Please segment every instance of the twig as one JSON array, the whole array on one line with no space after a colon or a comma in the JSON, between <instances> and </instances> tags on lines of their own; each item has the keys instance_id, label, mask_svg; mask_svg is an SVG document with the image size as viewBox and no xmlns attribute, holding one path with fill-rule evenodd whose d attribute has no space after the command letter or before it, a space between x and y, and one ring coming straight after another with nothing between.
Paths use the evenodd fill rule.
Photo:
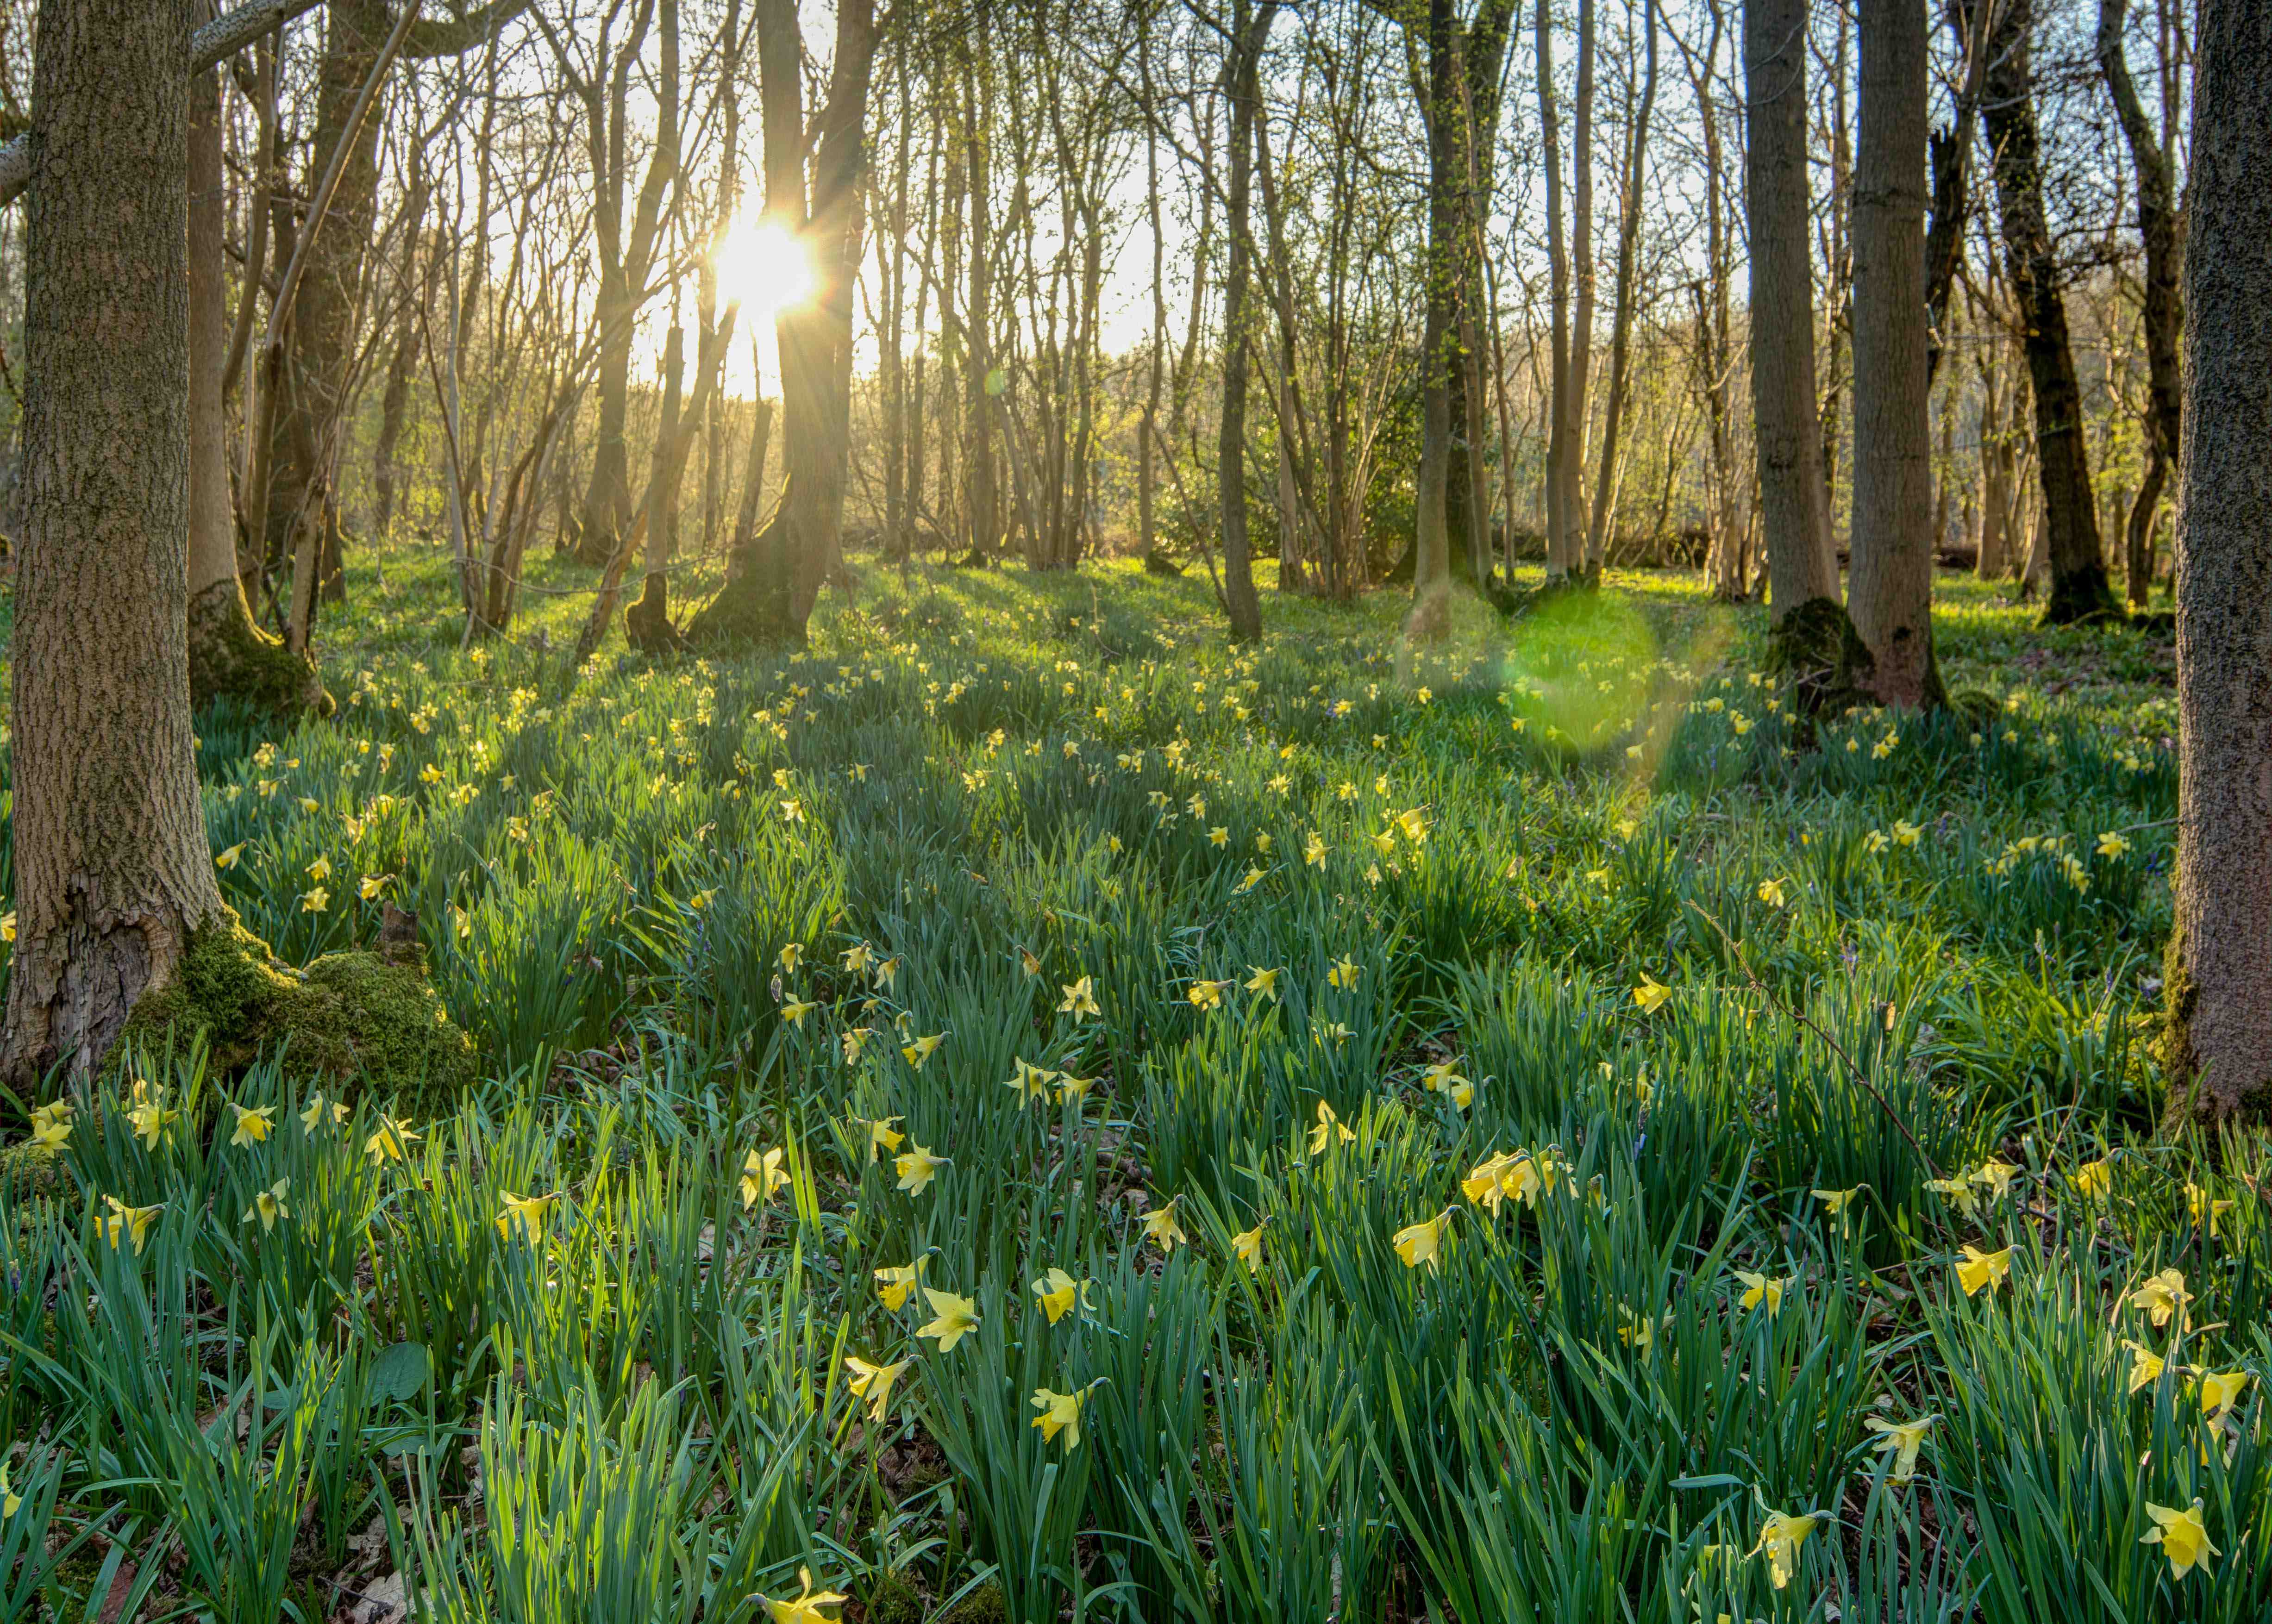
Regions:
<instances>
[{"instance_id":1,"label":"twig","mask_svg":"<svg viewBox=\"0 0 2272 1624\"><path fill-rule=\"evenodd\" d=\"M1686 905L1706 920L1719 935L1751 985L1790 1020L1818 1036L1842 1062L1854 1081L1872 1097L1912 1146L1933 1178L1939 1179L1945 1175L1907 1123L1834 1036L1812 1018L1781 999L1752 969L1740 946L1713 915L1691 900Z\"/></svg>"}]
</instances>

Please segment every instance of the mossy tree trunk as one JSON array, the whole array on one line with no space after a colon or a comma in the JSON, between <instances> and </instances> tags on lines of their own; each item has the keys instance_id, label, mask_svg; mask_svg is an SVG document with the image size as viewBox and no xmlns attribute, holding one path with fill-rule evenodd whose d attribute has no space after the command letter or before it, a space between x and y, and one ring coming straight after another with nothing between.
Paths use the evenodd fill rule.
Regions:
<instances>
[{"instance_id":1,"label":"mossy tree trunk","mask_svg":"<svg viewBox=\"0 0 2272 1624\"><path fill-rule=\"evenodd\" d=\"M873 0L841 0L830 87L815 123L818 144L808 145L802 92L803 43L796 0L759 0L754 11L759 56L767 212L811 254L817 288L811 302L777 313L776 333L781 374L781 422L785 483L779 509L750 544L724 587L687 625L690 643L802 644L807 620L838 550L848 463L853 285L863 254L861 206L866 106L877 35Z\"/></svg>"},{"instance_id":2,"label":"mossy tree trunk","mask_svg":"<svg viewBox=\"0 0 2272 1624\"><path fill-rule=\"evenodd\" d=\"M21 1092L67 1054L82 1076L107 1053L140 997L176 978L192 934L222 919L194 766L186 648L189 514L188 40L193 12L187 0L53 0L41 7L34 61L34 158L27 221L23 549L15 605L13 837L18 935L0 1051L0 1071Z\"/></svg>"},{"instance_id":3,"label":"mossy tree trunk","mask_svg":"<svg viewBox=\"0 0 2272 1624\"><path fill-rule=\"evenodd\" d=\"M1866 662L1856 661L1850 680L1884 704L1906 708L1937 706L1945 699L1937 669L1931 618L1932 548L1924 248L1929 55L1924 0L1862 0L1858 17L1859 94L1851 235L1853 263L1854 477L1850 615Z\"/></svg>"},{"instance_id":4,"label":"mossy tree trunk","mask_svg":"<svg viewBox=\"0 0 2272 1624\"><path fill-rule=\"evenodd\" d=\"M2185 261L2186 379L2177 551L2177 650L2181 763L2174 923L2165 979L2171 1122L2272 1115L2272 10L2257 0L2202 0L2198 15L2191 234Z\"/></svg>"},{"instance_id":5,"label":"mossy tree trunk","mask_svg":"<svg viewBox=\"0 0 2272 1624\"><path fill-rule=\"evenodd\" d=\"M287 721L308 711L327 714L333 706L310 657L294 653L256 624L240 583L228 459L224 386L230 324L225 282L220 93L217 70L206 70L190 81L188 154L188 222L189 471L187 647L192 704L229 697Z\"/></svg>"},{"instance_id":6,"label":"mossy tree trunk","mask_svg":"<svg viewBox=\"0 0 2272 1624\"><path fill-rule=\"evenodd\" d=\"M1750 243L1750 309L1775 311L1774 320L1752 322L1752 383L1763 537L1773 618L1780 625L1805 606L1820 601L1838 611L1839 584L1831 550L1816 380L1807 161L1807 0L1748 0L1744 8L1747 208Z\"/></svg>"}]
</instances>

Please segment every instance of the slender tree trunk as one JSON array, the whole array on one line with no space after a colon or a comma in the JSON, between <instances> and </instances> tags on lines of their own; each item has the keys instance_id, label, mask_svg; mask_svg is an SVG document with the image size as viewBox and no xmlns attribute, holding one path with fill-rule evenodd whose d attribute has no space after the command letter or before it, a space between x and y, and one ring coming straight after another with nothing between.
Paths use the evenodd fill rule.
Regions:
<instances>
[{"instance_id":1,"label":"slender tree trunk","mask_svg":"<svg viewBox=\"0 0 2272 1624\"><path fill-rule=\"evenodd\" d=\"M1266 0L1258 11L1248 0L1235 0L1229 57L1225 71L1229 105L1229 161L1226 206L1228 240L1225 279L1224 364L1217 451L1224 565L1224 593L1232 641L1255 643L1261 636L1259 600L1252 578L1246 506L1245 411L1250 363L1246 320L1252 247L1250 228L1252 178L1260 58L1277 6L1276 0Z\"/></svg>"},{"instance_id":2,"label":"slender tree trunk","mask_svg":"<svg viewBox=\"0 0 2272 1624\"><path fill-rule=\"evenodd\" d=\"M2186 436L2181 451L2176 598L2180 764L2175 912L2165 977L2170 1123L2272 1114L2272 10L2253 0L2200 0L2196 16L2190 239L2185 257Z\"/></svg>"},{"instance_id":3,"label":"slender tree trunk","mask_svg":"<svg viewBox=\"0 0 2272 1624\"><path fill-rule=\"evenodd\" d=\"M22 554L14 598L12 838L17 932L0 1051L0 1075L28 1098L48 1067L67 1055L82 1078L106 1056L138 1000L176 980L194 933L227 918L215 882L194 764L185 641L190 519L187 223L190 80L183 69L193 10L183 0L51 0L42 6L33 51L34 162L27 223Z\"/></svg>"},{"instance_id":4,"label":"slender tree trunk","mask_svg":"<svg viewBox=\"0 0 2272 1624\"><path fill-rule=\"evenodd\" d=\"M2008 0L1992 40L1985 84L1984 124L1991 143L2007 270L2022 332L2035 405L2039 476L2044 508L2044 548L2052 580L2044 614L2046 623L2066 623L2120 615L2108 585L2083 432L2081 396L2069 341L2060 272L2045 212L2032 69L2033 0Z\"/></svg>"},{"instance_id":5,"label":"slender tree trunk","mask_svg":"<svg viewBox=\"0 0 2272 1624\"><path fill-rule=\"evenodd\" d=\"M1612 317L1610 376L1604 409L1602 457L1588 534L1588 570L1596 575L1606 561L1615 515L1620 475L1620 438L1626 403L1631 332L1640 297L1638 257L1643 199L1642 183L1649 128L1657 81L1658 48L1654 5L1648 10L1645 68L1637 102L1629 99L1627 108L1627 152L1621 189L1617 297Z\"/></svg>"},{"instance_id":6,"label":"slender tree trunk","mask_svg":"<svg viewBox=\"0 0 2272 1624\"><path fill-rule=\"evenodd\" d=\"M226 696L271 717L289 719L310 710L327 714L332 704L309 658L293 654L255 622L238 574L235 521L230 488L224 384L231 325L225 287L223 168L219 77L210 69L190 81L187 232L189 400L189 464L187 659L192 703L199 706Z\"/></svg>"},{"instance_id":7,"label":"slender tree trunk","mask_svg":"<svg viewBox=\"0 0 2272 1624\"><path fill-rule=\"evenodd\" d=\"M1850 678L1887 705L1917 709L1944 703L1932 631L1932 461L1927 379L1924 250L1928 34L1923 0L1862 0L1859 14L1859 97L1853 224L1854 475L1850 615L1867 660L1856 657Z\"/></svg>"},{"instance_id":8,"label":"slender tree trunk","mask_svg":"<svg viewBox=\"0 0 2272 1624\"><path fill-rule=\"evenodd\" d=\"M1792 616L1810 603L1809 618L1825 622L1824 630L1808 633L1809 661L1836 660L1846 623L1830 548L1816 384L1807 162L1807 0L1745 0L1743 27L1746 79L1746 197L1749 220L1752 384L1764 544L1773 615L1777 627L1799 629Z\"/></svg>"},{"instance_id":9,"label":"slender tree trunk","mask_svg":"<svg viewBox=\"0 0 2272 1624\"><path fill-rule=\"evenodd\" d=\"M1596 293L1596 263L1593 250L1593 109L1595 92L1596 0L1578 0L1579 37L1572 127L1572 244L1573 300L1565 455L1562 471L1566 488L1563 501L1579 572L1590 581L1597 575L1598 562L1585 555L1590 523L1584 486L1590 429L1591 345Z\"/></svg>"},{"instance_id":10,"label":"slender tree trunk","mask_svg":"<svg viewBox=\"0 0 2272 1624\"><path fill-rule=\"evenodd\" d=\"M1555 91L1550 0L1538 0L1535 13L1534 39L1545 185L1551 316L1548 443L1543 482L1548 577L1553 581L1577 569L1580 549L1574 536L1575 519L1566 503L1571 486L1567 470L1575 451L1571 441L1570 267L1566 236L1560 130Z\"/></svg>"}]
</instances>

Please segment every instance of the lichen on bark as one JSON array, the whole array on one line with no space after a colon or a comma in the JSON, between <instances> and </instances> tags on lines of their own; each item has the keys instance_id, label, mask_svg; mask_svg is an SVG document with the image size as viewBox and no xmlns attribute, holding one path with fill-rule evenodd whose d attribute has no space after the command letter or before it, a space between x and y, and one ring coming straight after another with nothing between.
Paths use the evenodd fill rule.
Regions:
<instances>
[{"instance_id":1,"label":"lichen on bark","mask_svg":"<svg viewBox=\"0 0 2272 1624\"><path fill-rule=\"evenodd\" d=\"M282 641L263 630L251 618L234 577L211 584L190 600L188 633L190 681L192 705L201 708L220 698L234 699L265 715L288 721L308 714L328 718L336 707L310 658L289 652Z\"/></svg>"}]
</instances>

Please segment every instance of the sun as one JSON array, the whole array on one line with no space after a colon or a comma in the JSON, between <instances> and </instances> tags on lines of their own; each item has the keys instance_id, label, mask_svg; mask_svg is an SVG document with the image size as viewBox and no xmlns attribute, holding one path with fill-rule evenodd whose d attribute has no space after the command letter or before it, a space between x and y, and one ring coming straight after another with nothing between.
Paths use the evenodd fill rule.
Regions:
<instances>
[{"instance_id":1,"label":"sun","mask_svg":"<svg viewBox=\"0 0 2272 1624\"><path fill-rule=\"evenodd\" d=\"M728 299L738 301L745 310L760 317L805 303L818 292L818 280L809 251L797 237L779 222L759 219L736 223L713 253L721 290Z\"/></svg>"}]
</instances>

